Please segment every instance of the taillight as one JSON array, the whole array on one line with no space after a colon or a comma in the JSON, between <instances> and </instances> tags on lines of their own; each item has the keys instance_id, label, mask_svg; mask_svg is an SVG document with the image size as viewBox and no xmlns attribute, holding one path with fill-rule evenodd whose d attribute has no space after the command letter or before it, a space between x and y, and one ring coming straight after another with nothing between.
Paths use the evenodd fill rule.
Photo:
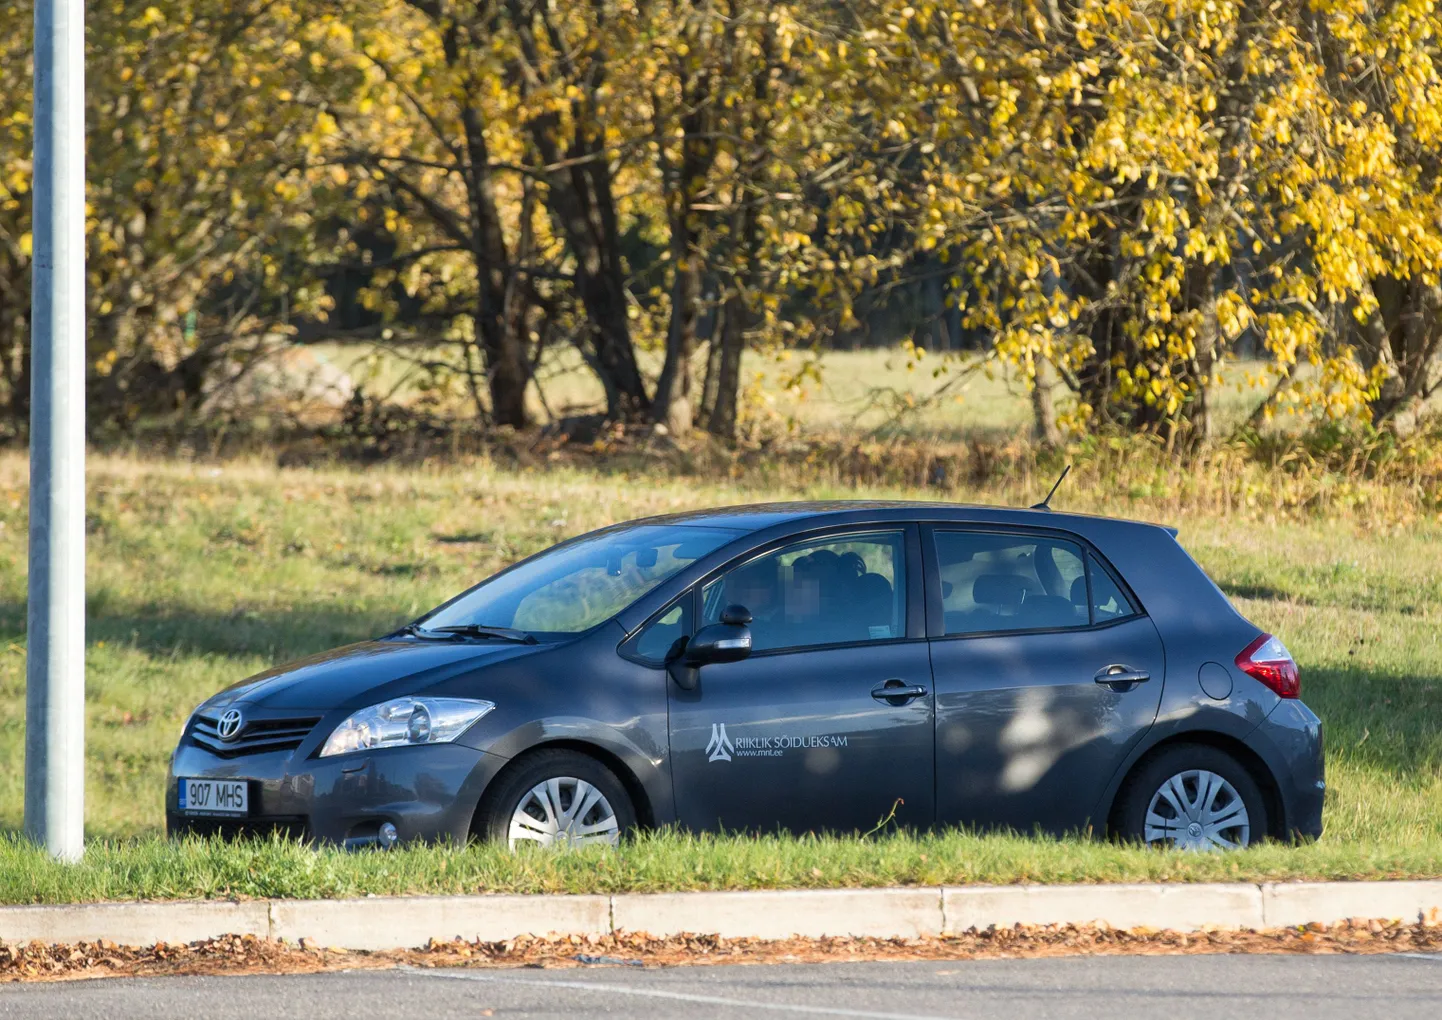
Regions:
<instances>
[{"instance_id":1,"label":"taillight","mask_svg":"<svg viewBox=\"0 0 1442 1020\"><path fill-rule=\"evenodd\" d=\"M1235 662L1238 668L1264 684L1282 698L1298 698L1300 693L1300 681L1298 667L1281 640L1264 632L1236 656Z\"/></svg>"}]
</instances>

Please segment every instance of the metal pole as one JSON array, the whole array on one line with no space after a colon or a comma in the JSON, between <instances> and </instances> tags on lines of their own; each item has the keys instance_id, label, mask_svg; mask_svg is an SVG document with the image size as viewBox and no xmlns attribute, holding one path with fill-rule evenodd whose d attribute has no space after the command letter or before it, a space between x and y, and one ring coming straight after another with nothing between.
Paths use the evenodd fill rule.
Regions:
<instances>
[{"instance_id":1,"label":"metal pole","mask_svg":"<svg viewBox=\"0 0 1442 1020\"><path fill-rule=\"evenodd\" d=\"M85 244L84 35L83 0L37 0L35 11L34 78L34 139L29 547L26 727L25 832L58 859L77 860L83 849L85 588L84 563L85 486L84 481Z\"/></svg>"}]
</instances>

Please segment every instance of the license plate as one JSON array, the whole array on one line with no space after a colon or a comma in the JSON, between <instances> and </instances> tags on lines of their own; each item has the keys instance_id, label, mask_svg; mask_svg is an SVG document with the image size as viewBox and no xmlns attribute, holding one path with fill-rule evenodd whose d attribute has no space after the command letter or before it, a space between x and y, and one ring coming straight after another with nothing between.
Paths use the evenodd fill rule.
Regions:
<instances>
[{"instance_id":1,"label":"license plate","mask_svg":"<svg viewBox=\"0 0 1442 1020\"><path fill-rule=\"evenodd\" d=\"M244 781L230 781L180 778L178 782L178 807L180 812L191 815L246 815L248 811L248 783Z\"/></svg>"}]
</instances>

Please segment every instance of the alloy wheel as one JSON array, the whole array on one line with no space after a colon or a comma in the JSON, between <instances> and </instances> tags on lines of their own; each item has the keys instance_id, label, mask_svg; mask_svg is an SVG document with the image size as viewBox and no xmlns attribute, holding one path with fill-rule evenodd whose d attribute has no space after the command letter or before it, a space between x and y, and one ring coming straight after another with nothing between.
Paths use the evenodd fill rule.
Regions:
<instances>
[{"instance_id":1,"label":"alloy wheel","mask_svg":"<svg viewBox=\"0 0 1442 1020\"><path fill-rule=\"evenodd\" d=\"M1214 772L1195 769L1177 773L1162 783L1152 797L1145 816L1144 839L1147 844L1168 844L1180 849L1195 850L1240 849L1250 843L1250 821L1246 805L1237 789L1226 779Z\"/></svg>"},{"instance_id":2,"label":"alloy wheel","mask_svg":"<svg viewBox=\"0 0 1442 1020\"><path fill-rule=\"evenodd\" d=\"M523 795L512 813L507 841L512 849L525 845L565 848L595 844L617 845L620 829L614 810L601 790L587 781L573 777L556 777L539 782Z\"/></svg>"}]
</instances>

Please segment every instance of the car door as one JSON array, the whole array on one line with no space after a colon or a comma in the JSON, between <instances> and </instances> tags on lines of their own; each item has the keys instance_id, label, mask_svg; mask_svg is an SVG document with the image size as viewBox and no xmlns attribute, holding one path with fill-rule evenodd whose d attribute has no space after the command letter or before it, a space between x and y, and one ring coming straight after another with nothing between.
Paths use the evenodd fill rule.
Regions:
<instances>
[{"instance_id":1,"label":"car door","mask_svg":"<svg viewBox=\"0 0 1442 1020\"><path fill-rule=\"evenodd\" d=\"M742 604L751 612L752 654L742 661L704 665L695 691L669 684L670 756L678 820L698 830L867 831L888 820L927 825L933 818L934 776L931 675L922 608L919 533L915 527L876 527L782 543L726 571L700 588L697 609L701 626L716 622L727 605Z\"/></svg>"},{"instance_id":2,"label":"car door","mask_svg":"<svg viewBox=\"0 0 1442 1020\"><path fill-rule=\"evenodd\" d=\"M924 530L928 572L928 626L936 697L937 815L939 822L1062 832L1106 821L1090 817L1117 768L1157 717L1164 675L1163 647L1157 631L1110 569L1077 537L1053 532L993 531L936 526Z\"/></svg>"}]
</instances>

